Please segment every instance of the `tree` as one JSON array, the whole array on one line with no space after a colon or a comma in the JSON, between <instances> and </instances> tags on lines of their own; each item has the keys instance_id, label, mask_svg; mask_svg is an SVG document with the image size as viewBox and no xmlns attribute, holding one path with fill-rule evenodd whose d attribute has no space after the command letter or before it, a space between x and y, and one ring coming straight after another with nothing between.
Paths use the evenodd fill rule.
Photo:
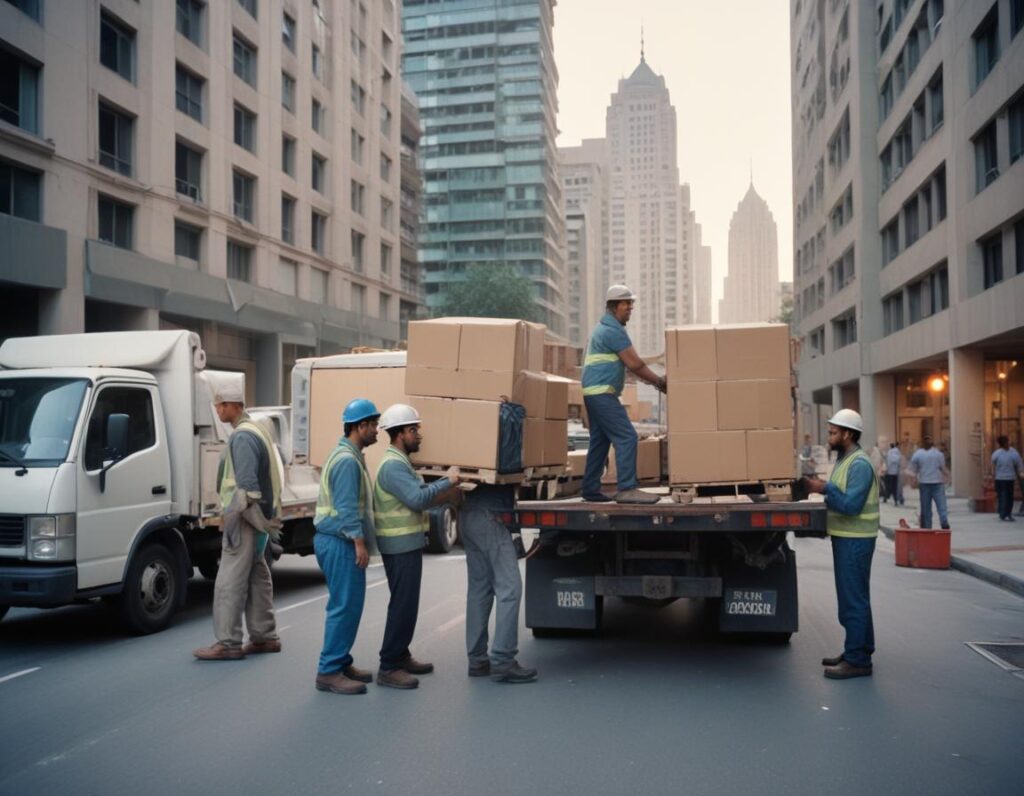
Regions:
<instances>
[{"instance_id":1,"label":"tree","mask_svg":"<svg viewBox=\"0 0 1024 796\"><path fill-rule=\"evenodd\" d=\"M449 316L512 318L534 321L538 315L533 288L530 281L509 265L493 265L475 264L467 267L464 280L448 283L442 314Z\"/></svg>"},{"instance_id":2,"label":"tree","mask_svg":"<svg viewBox=\"0 0 1024 796\"><path fill-rule=\"evenodd\" d=\"M792 297L787 296L782 299L779 314L774 320L774 322L783 323L793 326L793 321L794 301Z\"/></svg>"}]
</instances>

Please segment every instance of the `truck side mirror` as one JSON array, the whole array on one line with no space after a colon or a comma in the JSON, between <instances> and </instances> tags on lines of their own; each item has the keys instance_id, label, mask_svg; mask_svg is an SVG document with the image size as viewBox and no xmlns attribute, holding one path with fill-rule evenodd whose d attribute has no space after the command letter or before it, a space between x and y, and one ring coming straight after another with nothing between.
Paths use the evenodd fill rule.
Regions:
<instances>
[{"instance_id":1,"label":"truck side mirror","mask_svg":"<svg viewBox=\"0 0 1024 796\"><path fill-rule=\"evenodd\" d=\"M106 476L108 470L127 455L130 419L129 415L113 413L107 417L106 430L107 449L104 453L110 457L109 463L104 465L99 474L99 484L101 493L105 492Z\"/></svg>"}]
</instances>

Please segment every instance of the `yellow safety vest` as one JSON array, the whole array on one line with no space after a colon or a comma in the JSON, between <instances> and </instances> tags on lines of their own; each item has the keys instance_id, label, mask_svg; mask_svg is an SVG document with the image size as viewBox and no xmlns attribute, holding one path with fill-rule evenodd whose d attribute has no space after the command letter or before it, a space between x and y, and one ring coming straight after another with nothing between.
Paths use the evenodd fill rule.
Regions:
<instances>
[{"instance_id":1,"label":"yellow safety vest","mask_svg":"<svg viewBox=\"0 0 1024 796\"><path fill-rule=\"evenodd\" d=\"M281 495L282 475L278 458L272 440L264 428L257 422L245 417L235 426L233 434L243 430L253 433L263 444L269 463L273 495L272 500L275 516L280 516L281 510ZM229 443L226 449L219 492L222 508L225 512L232 502L237 485Z\"/></svg>"},{"instance_id":2,"label":"yellow safety vest","mask_svg":"<svg viewBox=\"0 0 1024 796\"><path fill-rule=\"evenodd\" d=\"M873 475L870 490L859 515L845 515L828 509L826 523L827 533L831 536L861 538L877 537L880 519L879 508L879 494L877 478ZM869 458L862 449L857 451L841 460L833 470L830 480L841 492L846 493L849 472L853 462L861 458L874 470Z\"/></svg>"},{"instance_id":3,"label":"yellow safety vest","mask_svg":"<svg viewBox=\"0 0 1024 796\"><path fill-rule=\"evenodd\" d=\"M339 444L329 456L322 470L319 491L314 520L314 528L326 517L338 517L338 512L334 504L330 479L333 468L342 458L355 459L361 472L363 487L360 491L359 498L359 511L360 517L366 516L367 510L366 501L370 496L372 488L366 468L349 446L344 444Z\"/></svg>"},{"instance_id":4,"label":"yellow safety vest","mask_svg":"<svg viewBox=\"0 0 1024 796\"><path fill-rule=\"evenodd\" d=\"M392 461L399 462L417 477L422 483L422 478L416 473L407 457L393 447L388 448L378 469L374 495L374 514L376 534L381 537L395 537L414 534L421 534L429 530L429 519L427 513L411 509L380 485L380 472L387 462Z\"/></svg>"},{"instance_id":5,"label":"yellow safety vest","mask_svg":"<svg viewBox=\"0 0 1024 796\"><path fill-rule=\"evenodd\" d=\"M607 363L615 363L620 359L619 355L614 353L596 354L590 353L589 350L584 360L584 367L591 365ZM582 388L582 395L594 395L608 393L615 393L615 388L611 385L596 385Z\"/></svg>"}]
</instances>

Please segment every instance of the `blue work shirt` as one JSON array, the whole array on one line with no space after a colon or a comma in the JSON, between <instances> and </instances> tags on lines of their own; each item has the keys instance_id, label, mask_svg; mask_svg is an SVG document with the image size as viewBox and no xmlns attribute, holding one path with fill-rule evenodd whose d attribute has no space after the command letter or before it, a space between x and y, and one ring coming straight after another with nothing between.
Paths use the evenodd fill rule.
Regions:
<instances>
[{"instance_id":1,"label":"blue work shirt","mask_svg":"<svg viewBox=\"0 0 1024 796\"><path fill-rule=\"evenodd\" d=\"M993 454L991 459L994 469L994 478L997 480L1015 480L1018 472L1024 468L1020 454L1012 446L1007 449L997 448Z\"/></svg>"},{"instance_id":2,"label":"blue work shirt","mask_svg":"<svg viewBox=\"0 0 1024 796\"><path fill-rule=\"evenodd\" d=\"M826 483L824 495L826 506L833 511L841 514L855 516L861 513L876 477L872 464L868 459L860 458L851 463L848 475L845 494L831 481ZM854 454L858 448L853 448L838 459L836 465L846 457Z\"/></svg>"},{"instance_id":3,"label":"blue work shirt","mask_svg":"<svg viewBox=\"0 0 1024 796\"><path fill-rule=\"evenodd\" d=\"M919 484L941 484L945 482L943 471L946 463L944 454L936 448L927 449L921 448L915 451L910 461L910 469L917 475Z\"/></svg>"},{"instance_id":4,"label":"blue work shirt","mask_svg":"<svg viewBox=\"0 0 1024 796\"><path fill-rule=\"evenodd\" d=\"M592 333L584 363L582 375L582 388L584 396L605 393L620 395L623 389L625 380L625 365L618 354L633 345L624 327L611 312L606 312Z\"/></svg>"},{"instance_id":5,"label":"blue work shirt","mask_svg":"<svg viewBox=\"0 0 1024 796\"><path fill-rule=\"evenodd\" d=\"M373 534L374 529L372 491L365 468L365 462L362 452L346 438L339 440L339 446L349 448L356 458L346 456L338 458L332 467L329 480L333 505L338 515L324 517L316 527L317 533L325 533L350 539L363 538ZM360 499L364 510L360 512Z\"/></svg>"},{"instance_id":6,"label":"blue work shirt","mask_svg":"<svg viewBox=\"0 0 1024 796\"><path fill-rule=\"evenodd\" d=\"M890 448L886 455L887 474L891 476L894 475L899 475L903 459L902 453L898 447L896 448Z\"/></svg>"}]
</instances>

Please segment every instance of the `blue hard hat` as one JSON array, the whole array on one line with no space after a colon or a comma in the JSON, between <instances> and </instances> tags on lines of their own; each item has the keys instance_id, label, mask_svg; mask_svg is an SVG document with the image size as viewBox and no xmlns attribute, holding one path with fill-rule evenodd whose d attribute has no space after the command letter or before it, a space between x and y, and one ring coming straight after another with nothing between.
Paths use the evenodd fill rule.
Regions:
<instances>
[{"instance_id":1,"label":"blue hard hat","mask_svg":"<svg viewBox=\"0 0 1024 796\"><path fill-rule=\"evenodd\" d=\"M373 402L367 399L361 398L357 398L348 403L344 410L342 419L344 424L354 423L358 423L362 421L379 417L380 413Z\"/></svg>"}]
</instances>

